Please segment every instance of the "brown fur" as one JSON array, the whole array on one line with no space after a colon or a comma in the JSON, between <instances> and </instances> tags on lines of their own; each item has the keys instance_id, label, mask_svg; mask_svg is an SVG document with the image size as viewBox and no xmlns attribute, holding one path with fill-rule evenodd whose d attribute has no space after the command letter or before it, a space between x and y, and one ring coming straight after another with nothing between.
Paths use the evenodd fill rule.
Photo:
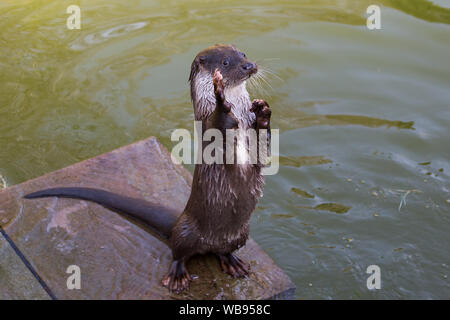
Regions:
<instances>
[{"instance_id":1,"label":"brown fur","mask_svg":"<svg viewBox=\"0 0 450 320\"><path fill-rule=\"evenodd\" d=\"M245 244L248 238L250 217L256 206L258 198L262 196L262 191L264 180L261 172L262 166L258 164L203 164L196 164L194 174L191 194L185 209L175 224L170 241L174 260L182 263L195 254L214 253L220 255L230 255ZM226 120L214 121L215 113L223 114L216 97L213 78L217 69L223 76L224 93L226 102L230 104L231 112L225 115L237 121L237 128L246 130L255 127L255 115L251 112L252 104L244 82L258 69L254 63L251 70L245 70L242 66L250 63L242 53L233 46L217 45L206 49L199 53L192 64L190 77L191 95L196 120L202 121L204 130L211 127L222 130ZM164 284L174 290L183 289L186 285L181 278L180 283L169 274ZM249 270L242 270L237 276L245 275ZM223 65L224 59L228 59L228 66Z\"/></svg>"},{"instance_id":2,"label":"brown fur","mask_svg":"<svg viewBox=\"0 0 450 320\"><path fill-rule=\"evenodd\" d=\"M195 254L214 253L218 255L222 269L235 277L248 275L249 267L232 253L245 244L249 234L249 219L262 192L264 182L261 164L251 164L247 161L242 164L199 164L195 166L191 195L185 208L181 215L168 209L141 199L134 199L104 190L79 187L52 188L31 193L24 197L28 199L47 197L63 197L90 200L115 211L140 220L152 227L163 236L169 238L174 260L167 276L163 279L163 283L169 290L178 292L187 288L191 278L185 267L185 262ZM261 100L251 101L244 82L257 71L257 65L247 60L246 56L234 46L217 45L206 49L199 53L192 64L190 77L191 95L196 120L202 121L204 131L209 128L219 129L223 132L227 129L270 129L270 110L268 104ZM237 134L236 158L246 159L247 139L241 134Z\"/></svg>"}]
</instances>

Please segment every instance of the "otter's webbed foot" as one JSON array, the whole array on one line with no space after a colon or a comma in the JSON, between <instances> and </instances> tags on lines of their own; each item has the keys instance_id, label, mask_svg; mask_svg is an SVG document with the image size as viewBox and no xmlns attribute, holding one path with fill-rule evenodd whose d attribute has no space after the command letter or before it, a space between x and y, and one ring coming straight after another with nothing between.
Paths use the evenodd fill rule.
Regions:
<instances>
[{"instance_id":1,"label":"otter's webbed foot","mask_svg":"<svg viewBox=\"0 0 450 320\"><path fill-rule=\"evenodd\" d=\"M255 99L252 103L252 108L249 110L254 113L256 117L255 125L255 129L266 129L270 130L270 126L271 110L268 104L268 103L263 100L259 99Z\"/></svg>"},{"instance_id":2,"label":"otter's webbed foot","mask_svg":"<svg viewBox=\"0 0 450 320\"><path fill-rule=\"evenodd\" d=\"M174 260L167 275L166 275L162 281L162 285L168 288L170 292L174 292L179 293L186 289L188 289L190 282L192 279L186 269L184 261L180 260Z\"/></svg>"},{"instance_id":3,"label":"otter's webbed foot","mask_svg":"<svg viewBox=\"0 0 450 320\"><path fill-rule=\"evenodd\" d=\"M234 278L243 277L248 275L250 270L250 266L235 255L232 253L228 253L230 254L218 254L222 271L234 277Z\"/></svg>"}]
</instances>

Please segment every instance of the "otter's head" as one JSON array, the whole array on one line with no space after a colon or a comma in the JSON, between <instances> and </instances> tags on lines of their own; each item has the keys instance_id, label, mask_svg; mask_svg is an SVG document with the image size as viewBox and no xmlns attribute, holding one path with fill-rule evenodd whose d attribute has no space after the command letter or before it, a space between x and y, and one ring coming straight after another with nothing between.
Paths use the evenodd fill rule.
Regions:
<instances>
[{"instance_id":1,"label":"otter's head","mask_svg":"<svg viewBox=\"0 0 450 320\"><path fill-rule=\"evenodd\" d=\"M240 85L258 71L258 67L255 63L248 60L245 54L239 50L233 45L221 45L219 44L203 50L197 55L192 64L191 71L189 79L191 83L191 92L192 98L194 101L195 89L195 83L198 77L203 77L202 78L208 77L212 80L213 74L217 68L222 74L225 87L231 88Z\"/></svg>"}]
</instances>

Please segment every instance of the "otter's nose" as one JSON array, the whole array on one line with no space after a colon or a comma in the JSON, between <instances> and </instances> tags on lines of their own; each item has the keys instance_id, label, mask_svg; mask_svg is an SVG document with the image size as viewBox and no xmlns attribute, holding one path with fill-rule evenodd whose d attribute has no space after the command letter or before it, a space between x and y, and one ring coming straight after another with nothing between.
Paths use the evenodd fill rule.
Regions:
<instances>
[{"instance_id":1,"label":"otter's nose","mask_svg":"<svg viewBox=\"0 0 450 320\"><path fill-rule=\"evenodd\" d=\"M257 69L257 67L255 63L248 62L243 65L242 66L243 69L247 71L251 71Z\"/></svg>"}]
</instances>

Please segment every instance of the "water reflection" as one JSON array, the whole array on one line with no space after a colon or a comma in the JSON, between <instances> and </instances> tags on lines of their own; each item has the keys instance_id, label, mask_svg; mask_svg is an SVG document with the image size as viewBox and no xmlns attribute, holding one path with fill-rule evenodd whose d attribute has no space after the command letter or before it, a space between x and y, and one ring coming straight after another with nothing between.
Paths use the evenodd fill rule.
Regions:
<instances>
[{"instance_id":1,"label":"water reflection","mask_svg":"<svg viewBox=\"0 0 450 320\"><path fill-rule=\"evenodd\" d=\"M442 244L450 241L448 230L450 203L448 150L449 102L450 10L437 4L443 1L409 0L381 0L383 30L371 33L366 28L365 12L372 0L207 1L82 1L82 30L69 32L65 26L66 2L45 0L31 1L19 0L0 2L0 172L9 184L15 184L152 135L170 147L170 133L175 128L192 128L193 117L187 82L191 60L200 49L215 43L235 43L268 70L267 83L251 88L252 96L267 99L273 108L273 125L281 130L281 166L279 175L268 178L264 196L252 223L252 235L297 284L298 298L445 298L449 287L442 276L449 273L447 249ZM386 271L383 290L369 293L365 288L365 267L378 262Z\"/></svg>"}]
</instances>

